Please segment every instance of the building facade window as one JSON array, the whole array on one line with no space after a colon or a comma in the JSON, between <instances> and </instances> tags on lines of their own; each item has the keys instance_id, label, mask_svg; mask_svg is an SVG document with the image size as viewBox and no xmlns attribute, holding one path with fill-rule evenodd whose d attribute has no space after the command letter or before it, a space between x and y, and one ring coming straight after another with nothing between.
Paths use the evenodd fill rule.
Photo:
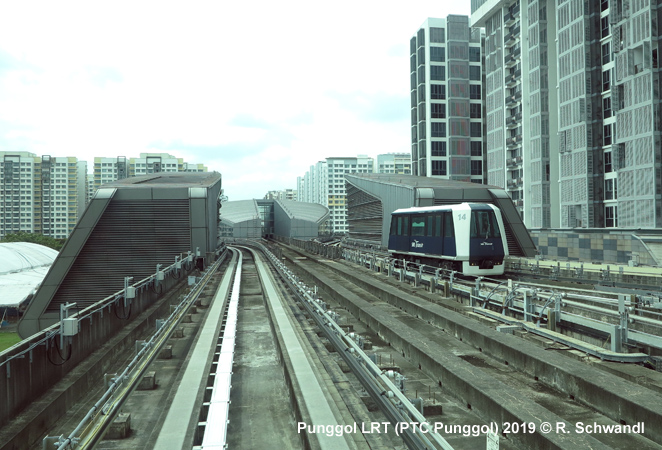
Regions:
<instances>
[{"instance_id":1,"label":"building facade window","mask_svg":"<svg viewBox=\"0 0 662 450\"><path fill-rule=\"evenodd\" d=\"M430 66L430 78L431 80L440 81L445 81L445 67L443 66Z\"/></svg>"},{"instance_id":2,"label":"building facade window","mask_svg":"<svg viewBox=\"0 0 662 450\"><path fill-rule=\"evenodd\" d=\"M603 112L604 118L608 118L612 116L611 103L611 97L607 97L603 99Z\"/></svg>"},{"instance_id":3,"label":"building facade window","mask_svg":"<svg viewBox=\"0 0 662 450\"><path fill-rule=\"evenodd\" d=\"M482 161L471 160L471 175L482 175Z\"/></svg>"},{"instance_id":4,"label":"building facade window","mask_svg":"<svg viewBox=\"0 0 662 450\"><path fill-rule=\"evenodd\" d=\"M480 142L472 141L471 144L471 156L482 156L482 143Z\"/></svg>"},{"instance_id":5,"label":"building facade window","mask_svg":"<svg viewBox=\"0 0 662 450\"><path fill-rule=\"evenodd\" d=\"M482 104L473 103L471 104L470 105L470 118L481 118L482 116Z\"/></svg>"},{"instance_id":6,"label":"building facade window","mask_svg":"<svg viewBox=\"0 0 662 450\"><path fill-rule=\"evenodd\" d=\"M431 131L431 137L446 137L446 123L440 122L433 122L431 125L432 130Z\"/></svg>"},{"instance_id":7,"label":"building facade window","mask_svg":"<svg viewBox=\"0 0 662 450\"><path fill-rule=\"evenodd\" d=\"M446 105L442 103L432 103L431 106L432 109L431 113L431 117L434 118L441 119L446 118Z\"/></svg>"},{"instance_id":8,"label":"building facade window","mask_svg":"<svg viewBox=\"0 0 662 450\"><path fill-rule=\"evenodd\" d=\"M432 175L435 176L443 176L447 175L447 162L445 161L432 161Z\"/></svg>"},{"instance_id":9,"label":"building facade window","mask_svg":"<svg viewBox=\"0 0 662 450\"><path fill-rule=\"evenodd\" d=\"M617 179L606 179L605 182L605 200L613 200L617 199Z\"/></svg>"},{"instance_id":10,"label":"building facade window","mask_svg":"<svg viewBox=\"0 0 662 450\"><path fill-rule=\"evenodd\" d=\"M603 38L608 36L609 34L609 16L606 16L601 18L601 37Z\"/></svg>"},{"instance_id":11,"label":"building facade window","mask_svg":"<svg viewBox=\"0 0 662 450\"><path fill-rule=\"evenodd\" d=\"M608 227L617 227L617 207L615 206L606 206L605 209L605 226Z\"/></svg>"},{"instance_id":12,"label":"building facade window","mask_svg":"<svg viewBox=\"0 0 662 450\"><path fill-rule=\"evenodd\" d=\"M481 53L480 48L476 47L470 47L469 50L469 60L472 62L480 62L481 60Z\"/></svg>"},{"instance_id":13,"label":"building facade window","mask_svg":"<svg viewBox=\"0 0 662 450\"><path fill-rule=\"evenodd\" d=\"M479 85L470 85L470 98L473 99L481 99L481 86Z\"/></svg>"},{"instance_id":14,"label":"building facade window","mask_svg":"<svg viewBox=\"0 0 662 450\"><path fill-rule=\"evenodd\" d=\"M431 87L431 99L446 99L446 87L447 86L443 85L432 84Z\"/></svg>"},{"instance_id":15,"label":"building facade window","mask_svg":"<svg viewBox=\"0 0 662 450\"><path fill-rule=\"evenodd\" d=\"M472 122L470 125L470 136L473 137L481 137L482 135L482 123L478 122Z\"/></svg>"},{"instance_id":16,"label":"building facade window","mask_svg":"<svg viewBox=\"0 0 662 450\"><path fill-rule=\"evenodd\" d=\"M447 156L447 143L444 141L435 141L431 142L431 154L432 156L443 157Z\"/></svg>"},{"instance_id":17,"label":"building facade window","mask_svg":"<svg viewBox=\"0 0 662 450\"><path fill-rule=\"evenodd\" d=\"M605 173L609 173L613 171L612 158L612 153L613 152L609 151L604 153L604 171Z\"/></svg>"},{"instance_id":18,"label":"building facade window","mask_svg":"<svg viewBox=\"0 0 662 450\"><path fill-rule=\"evenodd\" d=\"M610 46L609 42L607 42L602 45L602 65L607 64L611 61L611 57Z\"/></svg>"},{"instance_id":19,"label":"building facade window","mask_svg":"<svg viewBox=\"0 0 662 450\"><path fill-rule=\"evenodd\" d=\"M603 145L611 145L612 143L612 128L611 124L608 124L603 126L603 137L604 141Z\"/></svg>"},{"instance_id":20,"label":"building facade window","mask_svg":"<svg viewBox=\"0 0 662 450\"><path fill-rule=\"evenodd\" d=\"M433 43L444 43L445 41L445 30L444 28L434 27L430 27L430 42Z\"/></svg>"},{"instance_id":21,"label":"building facade window","mask_svg":"<svg viewBox=\"0 0 662 450\"><path fill-rule=\"evenodd\" d=\"M433 62L445 62L445 48L443 47L430 47L430 61Z\"/></svg>"},{"instance_id":22,"label":"building facade window","mask_svg":"<svg viewBox=\"0 0 662 450\"><path fill-rule=\"evenodd\" d=\"M470 66L469 69L470 76L470 80L478 81L481 80L481 67L479 66Z\"/></svg>"}]
</instances>

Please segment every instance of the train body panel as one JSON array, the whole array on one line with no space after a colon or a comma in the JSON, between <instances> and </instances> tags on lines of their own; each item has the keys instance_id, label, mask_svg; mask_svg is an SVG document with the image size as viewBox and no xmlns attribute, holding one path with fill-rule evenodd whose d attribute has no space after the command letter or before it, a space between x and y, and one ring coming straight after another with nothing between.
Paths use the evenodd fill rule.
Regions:
<instances>
[{"instance_id":1,"label":"train body panel","mask_svg":"<svg viewBox=\"0 0 662 450\"><path fill-rule=\"evenodd\" d=\"M499 209L490 204L470 203L463 203L457 205L405 208L393 212L389 240L389 252L395 257L439 266L459 271L467 275L500 275L504 272L503 260L507 252L503 221Z\"/></svg>"}]
</instances>

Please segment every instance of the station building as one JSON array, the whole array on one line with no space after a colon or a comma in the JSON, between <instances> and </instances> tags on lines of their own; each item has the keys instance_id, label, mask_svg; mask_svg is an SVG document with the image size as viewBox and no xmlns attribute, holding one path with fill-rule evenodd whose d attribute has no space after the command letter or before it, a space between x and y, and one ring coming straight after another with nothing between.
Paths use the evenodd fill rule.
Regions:
<instances>
[{"instance_id":1,"label":"station building","mask_svg":"<svg viewBox=\"0 0 662 450\"><path fill-rule=\"evenodd\" d=\"M373 174L345 174L347 195L348 211L349 238L377 248L388 248L391 213L400 208L435 206L473 202L490 203L498 207L502 212L510 255L532 257L536 254L537 249L512 200L503 189L493 186L476 183L455 181L438 178L407 175Z\"/></svg>"},{"instance_id":2,"label":"station building","mask_svg":"<svg viewBox=\"0 0 662 450\"><path fill-rule=\"evenodd\" d=\"M96 191L82 217L69 237L25 312L18 328L21 337L26 338L60 321L60 306L75 303L77 310L81 311L122 290L125 285L125 277L131 277L135 283L154 274L158 265L164 267L174 264L177 257L187 256L191 252L197 267L203 269L214 261L219 244L218 234L219 198L221 191L221 175L216 172L190 173L161 173L132 177L106 184ZM133 311L136 315L153 300L149 295L155 295L148 290L140 293L145 299L143 303L136 302ZM178 281L166 278L161 289L166 290Z\"/></svg>"},{"instance_id":3,"label":"station building","mask_svg":"<svg viewBox=\"0 0 662 450\"><path fill-rule=\"evenodd\" d=\"M277 199L262 199L227 202L223 202L220 214L220 238L259 238L265 236L270 237L275 236L302 239L313 239L328 232L329 209L325 206L319 204Z\"/></svg>"}]
</instances>

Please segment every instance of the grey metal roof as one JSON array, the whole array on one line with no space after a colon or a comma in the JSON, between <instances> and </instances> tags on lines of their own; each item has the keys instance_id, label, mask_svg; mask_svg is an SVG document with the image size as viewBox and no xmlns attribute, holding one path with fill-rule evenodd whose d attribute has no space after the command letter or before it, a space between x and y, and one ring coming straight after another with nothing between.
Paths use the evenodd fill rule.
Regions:
<instances>
[{"instance_id":1,"label":"grey metal roof","mask_svg":"<svg viewBox=\"0 0 662 450\"><path fill-rule=\"evenodd\" d=\"M387 174L378 174L368 173L366 174L348 174L345 176L368 179L374 182L399 186L405 186L423 188L438 188L466 190L468 186L474 189L502 189L498 187L486 184L470 183L463 181L458 181L439 178L415 176L413 175Z\"/></svg>"},{"instance_id":2,"label":"grey metal roof","mask_svg":"<svg viewBox=\"0 0 662 450\"><path fill-rule=\"evenodd\" d=\"M256 200L242 200L223 203L220 212L220 219L223 223L230 224L234 224L246 221L260 218Z\"/></svg>"},{"instance_id":3,"label":"grey metal roof","mask_svg":"<svg viewBox=\"0 0 662 450\"><path fill-rule=\"evenodd\" d=\"M115 181L102 185L105 188L111 187L132 188L167 187L191 187L195 185L202 187L209 187L217 183L221 178L221 174L217 172L161 172L152 174L131 177Z\"/></svg>"},{"instance_id":4,"label":"grey metal roof","mask_svg":"<svg viewBox=\"0 0 662 450\"><path fill-rule=\"evenodd\" d=\"M289 200L277 200L277 201L290 218L294 218L314 222L320 223L327 219L329 213L327 208L321 204L301 202Z\"/></svg>"}]
</instances>

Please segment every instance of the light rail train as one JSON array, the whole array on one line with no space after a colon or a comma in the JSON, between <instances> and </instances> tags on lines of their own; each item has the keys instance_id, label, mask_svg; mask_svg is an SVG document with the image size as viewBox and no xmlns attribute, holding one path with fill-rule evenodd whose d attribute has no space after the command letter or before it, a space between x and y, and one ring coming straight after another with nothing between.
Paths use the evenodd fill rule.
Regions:
<instances>
[{"instance_id":1,"label":"light rail train","mask_svg":"<svg viewBox=\"0 0 662 450\"><path fill-rule=\"evenodd\" d=\"M484 275L502 275L504 271L503 259L508 253L508 249L501 212L495 205L481 203L463 203L454 205L406 208L397 210L392 213L388 245L389 253L395 258L439 267L460 272L465 275L479 276Z\"/></svg>"}]
</instances>

